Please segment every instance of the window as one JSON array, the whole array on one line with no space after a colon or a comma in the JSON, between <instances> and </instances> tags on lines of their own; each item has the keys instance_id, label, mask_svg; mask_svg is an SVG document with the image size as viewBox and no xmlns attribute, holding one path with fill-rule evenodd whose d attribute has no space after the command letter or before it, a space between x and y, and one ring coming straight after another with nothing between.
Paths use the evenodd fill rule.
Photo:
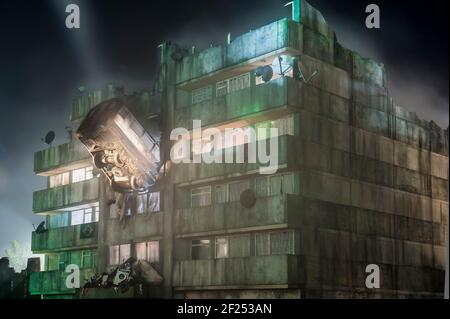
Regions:
<instances>
[{"instance_id":1,"label":"window","mask_svg":"<svg viewBox=\"0 0 450 319\"><path fill-rule=\"evenodd\" d=\"M86 167L78 169L72 171L72 183L74 183L90 179L94 178L93 177L93 167L91 166L87 167Z\"/></svg>"},{"instance_id":2,"label":"window","mask_svg":"<svg viewBox=\"0 0 450 319\"><path fill-rule=\"evenodd\" d=\"M232 92L244 89L250 87L250 73L247 73L222 81L216 83L216 96L222 96Z\"/></svg>"},{"instance_id":3,"label":"window","mask_svg":"<svg viewBox=\"0 0 450 319\"><path fill-rule=\"evenodd\" d=\"M192 260L209 259L210 257L210 240L208 239L203 239L201 240L192 240L191 247L191 256Z\"/></svg>"},{"instance_id":4,"label":"window","mask_svg":"<svg viewBox=\"0 0 450 319\"><path fill-rule=\"evenodd\" d=\"M49 187L52 188L69 184L69 176L70 176L69 172L64 172L66 173L56 174L58 175L49 176Z\"/></svg>"},{"instance_id":5,"label":"window","mask_svg":"<svg viewBox=\"0 0 450 319\"><path fill-rule=\"evenodd\" d=\"M137 195L137 199L136 197L137 203L137 213L140 214L145 214L147 210L147 193L143 194Z\"/></svg>"},{"instance_id":6,"label":"window","mask_svg":"<svg viewBox=\"0 0 450 319\"><path fill-rule=\"evenodd\" d=\"M136 256L138 260L145 260L149 262L158 262L159 260L159 241L149 241L151 242L146 242L136 243Z\"/></svg>"},{"instance_id":7,"label":"window","mask_svg":"<svg viewBox=\"0 0 450 319\"><path fill-rule=\"evenodd\" d=\"M215 191L214 202L217 204L224 203L228 202L228 184L223 184L221 185L216 185L215 187Z\"/></svg>"},{"instance_id":8,"label":"window","mask_svg":"<svg viewBox=\"0 0 450 319\"><path fill-rule=\"evenodd\" d=\"M49 254L47 255L46 256L46 265L45 269L48 271L59 270L59 263L60 259L58 254Z\"/></svg>"},{"instance_id":9,"label":"window","mask_svg":"<svg viewBox=\"0 0 450 319\"><path fill-rule=\"evenodd\" d=\"M249 235L240 235L238 236L234 236L220 237L216 238L216 258L239 257L250 256L250 244Z\"/></svg>"},{"instance_id":10,"label":"window","mask_svg":"<svg viewBox=\"0 0 450 319\"><path fill-rule=\"evenodd\" d=\"M192 92L192 104L194 104L209 100L212 98L212 86L208 86L206 87L200 88L193 91Z\"/></svg>"},{"instance_id":11,"label":"window","mask_svg":"<svg viewBox=\"0 0 450 319\"><path fill-rule=\"evenodd\" d=\"M120 264L124 262L128 259L130 258L131 245L129 244L123 244L121 245L116 245L110 246L109 253L109 264L112 265L116 265Z\"/></svg>"},{"instance_id":12,"label":"window","mask_svg":"<svg viewBox=\"0 0 450 319\"><path fill-rule=\"evenodd\" d=\"M282 231L266 233L261 233L256 235L255 241L256 255L267 255L290 254L295 254L294 243L294 232L290 230L285 230L287 231Z\"/></svg>"},{"instance_id":13,"label":"window","mask_svg":"<svg viewBox=\"0 0 450 319\"><path fill-rule=\"evenodd\" d=\"M81 268L93 268L95 267L96 259L96 252L93 250L83 250L81 256Z\"/></svg>"},{"instance_id":14,"label":"window","mask_svg":"<svg viewBox=\"0 0 450 319\"><path fill-rule=\"evenodd\" d=\"M64 212L55 214L51 215L48 215L48 219L47 224L48 224L48 228L56 228L69 226L69 213L67 212Z\"/></svg>"},{"instance_id":15,"label":"window","mask_svg":"<svg viewBox=\"0 0 450 319\"><path fill-rule=\"evenodd\" d=\"M294 233L291 231L283 231L279 232L275 232L271 233L269 238L270 242L270 253L271 255L282 254L294 254Z\"/></svg>"},{"instance_id":16,"label":"window","mask_svg":"<svg viewBox=\"0 0 450 319\"><path fill-rule=\"evenodd\" d=\"M191 207L207 206L211 204L211 186L205 186L207 187L203 187L192 189L191 192Z\"/></svg>"},{"instance_id":17,"label":"window","mask_svg":"<svg viewBox=\"0 0 450 319\"><path fill-rule=\"evenodd\" d=\"M97 202L94 206L83 209L79 209L71 212L71 225L77 225L89 223L94 222L98 222L99 220L99 205Z\"/></svg>"},{"instance_id":18,"label":"window","mask_svg":"<svg viewBox=\"0 0 450 319\"><path fill-rule=\"evenodd\" d=\"M216 238L216 258L224 258L229 257L229 242L227 237L223 238Z\"/></svg>"}]
</instances>

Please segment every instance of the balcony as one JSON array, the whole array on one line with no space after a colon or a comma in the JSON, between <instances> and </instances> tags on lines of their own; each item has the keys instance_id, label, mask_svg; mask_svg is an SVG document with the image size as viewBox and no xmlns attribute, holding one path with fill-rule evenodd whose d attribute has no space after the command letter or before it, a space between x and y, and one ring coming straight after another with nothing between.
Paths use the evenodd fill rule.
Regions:
<instances>
[{"instance_id":1,"label":"balcony","mask_svg":"<svg viewBox=\"0 0 450 319\"><path fill-rule=\"evenodd\" d=\"M172 168L175 183L180 183L205 179L215 177L226 178L234 176L249 174L259 174L260 167L264 167L264 164L254 163L213 163L209 164L199 163L186 163L174 164ZM300 162L299 157L299 146L300 140L294 136L288 135L283 135L278 137L278 171L285 168L291 169L295 169ZM269 141L265 144L269 147Z\"/></svg>"},{"instance_id":2,"label":"balcony","mask_svg":"<svg viewBox=\"0 0 450 319\"><path fill-rule=\"evenodd\" d=\"M173 275L174 286L179 289L209 289L226 287L231 289L248 288L248 286L269 286L273 285L294 286L300 284L304 279L302 273L302 263L299 256L289 255L276 255L274 256L258 256L235 258L229 258L202 260L195 260L179 261L175 263Z\"/></svg>"},{"instance_id":3,"label":"balcony","mask_svg":"<svg viewBox=\"0 0 450 319\"><path fill-rule=\"evenodd\" d=\"M281 77L267 83L256 85L252 84L251 87L230 93L224 96L214 97L210 100L195 104L190 103L191 101L186 102L187 106L178 108L175 114L175 127L192 128L192 120L197 119L202 121L202 126L212 125L210 124L229 122L237 120L242 120L259 114L263 115L267 113L277 111L280 116L289 111L280 108L290 106L295 106L299 104L297 95L299 82L292 78L286 77ZM183 104L181 98L179 104Z\"/></svg>"},{"instance_id":4,"label":"balcony","mask_svg":"<svg viewBox=\"0 0 450 319\"><path fill-rule=\"evenodd\" d=\"M31 248L34 253L44 253L54 251L77 248L88 248L95 247L97 243L97 222L87 224L50 229L43 233L39 234L35 232L32 233L32 241ZM93 232L86 232L89 228L93 229Z\"/></svg>"},{"instance_id":5,"label":"balcony","mask_svg":"<svg viewBox=\"0 0 450 319\"><path fill-rule=\"evenodd\" d=\"M219 77L227 76L227 72L222 72L223 69L230 69L238 67L245 63L244 67L255 68L249 64L255 60L281 53L290 50L297 53L301 51L302 47L302 25L285 18L267 25L237 37L229 45L213 47L198 53L186 56L177 67L177 75L176 82L187 89L191 89L202 86L204 81L211 81L212 77L216 81L223 80Z\"/></svg>"},{"instance_id":6,"label":"balcony","mask_svg":"<svg viewBox=\"0 0 450 319\"><path fill-rule=\"evenodd\" d=\"M41 213L56 210L60 210L67 207L80 205L98 200L99 188L99 178L94 178L89 180L58 187L40 190L33 193L33 211L36 213Z\"/></svg>"},{"instance_id":7,"label":"balcony","mask_svg":"<svg viewBox=\"0 0 450 319\"><path fill-rule=\"evenodd\" d=\"M298 211L299 204L296 195L283 194L259 198L257 198L256 204L251 208L243 208L239 201L209 206L190 208L177 210L176 217L176 230L177 234L188 234L229 230L243 228L271 225L286 225L295 226L291 223L296 220L295 215Z\"/></svg>"},{"instance_id":8,"label":"balcony","mask_svg":"<svg viewBox=\"0 0 450 319\"><path fill-rule=\"evenodd\" d=\"M80 142L76 141L72 141L61 145L51 147L47 149L39 151L34 153L34 173L39 174L45 175L46 172L51 171L58 174L58 168L74 163L85 160L89 160L91 157L89 153L84 146ZM67 167L63 168L67 170Z\"/></svg>"},{"instance_id":9,"label":"balcony","mask_svg":"<svg viewBox=\"0 0 450 319\"><path fill-rule=\"evenodd\" d=\"M43 295L58 294L76 294L76 289L66 287L66 279L69 274L62 271L45 271L43 272L36 272L30 274L29 285L29 291L31 295L38 295L45 294ZM81 286L95 274L95 269L80 269L80 284Z\"/></svg>"},{"instance_id":10,"label":"balcony","mask_svg":"<svg viewBox=\"0 0 450 319\"><path fill-rule=\"evenodd\" d=\"M106 100L116 97L116 87L110 84L106 86L100 90L94 91L84 95L80 96L74 100L72 104L72 108L70 118L71 121L81 120L88 112L92 107Z\"/></svg>"},{"instance_id":11,"label":"balcony","mask_svg":"<svg viewBox=\"0 0 450 319\"><path fill-rule=\"evenodd\" d=\"M95 91L77 98L73 101L70 119L72 121L82 120L92 107L104 101L117 97L117 88L111 85L109 85L101 90ZM150 115L160 113L161 101L161 95L153 95L144 90L129 96L127 103L137 118L146 118Z\"/></svg>"}]
</instances>

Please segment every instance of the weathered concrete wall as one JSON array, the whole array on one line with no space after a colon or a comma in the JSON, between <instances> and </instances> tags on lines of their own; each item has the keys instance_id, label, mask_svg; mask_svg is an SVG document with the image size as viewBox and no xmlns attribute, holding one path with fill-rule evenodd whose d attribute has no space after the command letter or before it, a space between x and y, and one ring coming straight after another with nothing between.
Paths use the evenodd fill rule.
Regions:
<instances>
[{"instance_id":1,"label":"weathered concrete wall","mask_svg":"<svg viewBox=\"0 0 450 319\"><path fill-rule=\"evenodd\" d=\"M49 229L43 233L39 233L33 232L32 235L31 250L35 253L41 253L53 251L72 249L78 248L76 249L91 247L95 247L97 242L97 223L91 223L89 224L72 226ZM94 229L93 235L86 238L82 234L82 229L88 226Z\"/></svg>"},{"instance_id":2,"label":"weathered concrete wall","mask_svg":"<svg viewBox=\"0 0 450 319\"><path fill-rule=\"evenodd\" d=\"M89 180L58 187L41 190L33 193L33 211L36 213L46 212L83 204L95 201L98 199L99 183L98 178L94 178Z\"/></svg>"},{"instance_id":3,"label":"weathered concrete wall","mask_svg":"<svg viewBox=\"0 0 450 319\"><path fill-rule=\"evenodd\" d=\"M250 286L254 286L298 284L304 280L300 271L302 265L299 257L284 255L277 256L250 257L240 258L227 258L207 260L201 260L179 261L174 264L174 286L188 288L201 287L222 286L228 286L228 288L244 288Z\"/></svg>"},{"instance_id":4,"label":"weathered concrete wall","mask_svg":"<svg viewBox=\"0 0 450 319\"><path fill-rule=\"evenodd\" d=\"M51 170L64 169L64 166L68 165L72 165L76 162L90 159L91 157L87 150L82 144L82 143L74 140L68 143L55 146L49 148L35 153L34 156L34 171L37 175L41 173L46 174Z\"/></svg>"}]
</instances>

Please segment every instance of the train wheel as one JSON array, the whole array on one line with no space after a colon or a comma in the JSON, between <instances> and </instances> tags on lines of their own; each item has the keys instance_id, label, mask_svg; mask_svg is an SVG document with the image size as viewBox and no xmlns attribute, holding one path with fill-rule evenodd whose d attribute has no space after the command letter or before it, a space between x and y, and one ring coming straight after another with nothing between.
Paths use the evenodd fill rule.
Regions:
<instances>
[{"instance_id":1,"label":"train wheel","mask_svg":"<svg viewBox=\"0 0 450 319\"><path fill-rule=\"evenodd\" d=\"M93 161L94 165L97 169L101 169L105 167L106 165L103 160L104 156L104 155L103 151L101 151L94 154Z\"/></svg>"}]
</instances>

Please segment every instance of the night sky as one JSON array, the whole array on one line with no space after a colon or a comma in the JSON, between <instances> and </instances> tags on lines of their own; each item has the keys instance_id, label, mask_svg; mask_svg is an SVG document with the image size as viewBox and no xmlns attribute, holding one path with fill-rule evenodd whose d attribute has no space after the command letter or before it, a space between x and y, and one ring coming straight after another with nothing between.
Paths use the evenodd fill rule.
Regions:
<instances>
[{"instance_id":1,"label":"night sky","mask_svg":"<svg viewBox=\"0 0 450 319\"><path fill-rule=\"evenodd\" d=\"M179 1L71 0L10 1L0 0L0 257L11 240L18 239L30 245L32 226L44 218L32 214L32 192L46 187L46 179L33 174L33 153L46 147L40 139L50 130L56 131L55 145L66 141L65 126L70 124L68 119L72 97L77 96L77 88L83 85L89 90L96 89L109 82L125 85L128 91L149 87L154 76L157 59L157 44L167 40L189 47L205 48L212 44L225 44L228 31L235 36L290 15L290 9L282 6L289 0L189 0ZM399 0L379 1L365 0L357 1L309 0L311 4L318 9L336 32L341 44L385 64L387 72L389 89L396 103L428 120L433 120L444 128L448 128L448 1L413 1ZM65 28L65 8L68 3L79 4L81 12L81 29L69 30ZM379 4L381 11L381 30L366 29L364 22L366 17L365 6L371 3Z\"/></svg>"}]
</instances>

